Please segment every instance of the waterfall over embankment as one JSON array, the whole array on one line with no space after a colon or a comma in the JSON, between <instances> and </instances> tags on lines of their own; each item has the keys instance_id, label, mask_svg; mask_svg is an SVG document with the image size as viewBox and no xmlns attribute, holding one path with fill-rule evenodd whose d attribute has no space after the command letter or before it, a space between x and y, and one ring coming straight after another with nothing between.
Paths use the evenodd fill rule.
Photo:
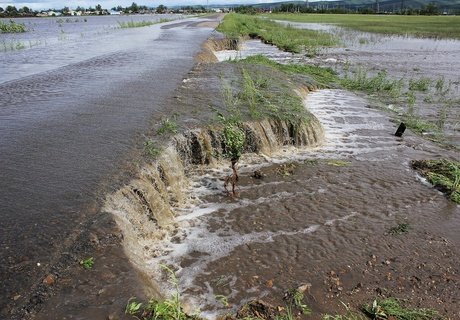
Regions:
<instances>
[{"instance_id":1,"label":"waterfall over embankment","mask_svg":"<svg viewBox=\"0 0 460 320\"><path fill-rule=\"evenodd\" d=\"M224 165L225 144L220 127L195 129L173 136L168 146L156 160L140 169L137 177L114 193L108 196L105 207L106 211L113 213L124 235L124 244L126 252L134 264L142 271L151 276L154 268L147 265L147 261L162 254L155 244L161 241L174 241L175 236L179 235L180 229L175 217L181 209L195 205L200 202L193 193L193 187L190 182L191 175L196 175L196 171L220 167ZM245 122L241 125L246 135L245 152L262 153L268 155L275 153L284 146L311 147L319 146L324 138L323 128L315 117L311 116L310 120L304 120L296 124L286 121L270 119L258 121Z\"/></svg>"}]
</instances>

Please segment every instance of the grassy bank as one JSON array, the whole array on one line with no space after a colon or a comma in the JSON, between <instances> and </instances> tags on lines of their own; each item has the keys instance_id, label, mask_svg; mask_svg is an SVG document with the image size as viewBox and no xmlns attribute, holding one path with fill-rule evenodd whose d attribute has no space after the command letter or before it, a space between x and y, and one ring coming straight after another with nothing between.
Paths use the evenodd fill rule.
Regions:
<instances>
[{"instance_id":1,"label":"grassy bank","mask_svg":"<svg viewBox=\"0 0 460 320\"><path fill-rule=\"evenodd\" d=\"M228 14L219 26L217 30L223 33L229 38L238 38L242 37L259 38L266 43L275 45L282 50L290 52L298 53L304 50L308 51L315 50L324 46L329 47L337 44L338 40L331 35L326 33L317 31L296 29L288 26L284 26L272 21L251 16L238 14Z\"/></svg>"},{"instance_id":2,"label":"grassy bank","mask_svg":"<svg viewBox=\"0 0 460 320\"><path fill-rule=\"evenodd\" d=\"M387 34L408 35L419 37L426 37L445 38L460 39L460 16L409 16L387 15L335 14L271 14L265 16L271 19L298 22L336 24L342 27L367 32Z\"/></svg>"},{"instance_id":3,"label":"grassy bank","mask_svg":"<svg viewBox=\"0 0 460 320\"><path fill-rule=\"evenodd\" d=\"M276 69L286 74L290 75L294 75L308 77L304 80L308 83L314 83L318 87L328 87L336 85L339 81L337 74L333 70L329 68L312 65L291 63L292 64L281 64L269 59L265 56L261 55L255 55L242 60L238 61L239 63L244 64L264 65L265 66Z\"/></svg>"},{"instance_id":4,"label":"grassy bank","mask_svg":"<svg viewBox=\"0 0 460 320\"><path fill-rule=\"evenodd\" d=\"M445 194L453 201L460 204L460 162L451 161L443 159L444 160L427 160L413 161L412 166L436 188Z\"/></svg>"}]
</instances>

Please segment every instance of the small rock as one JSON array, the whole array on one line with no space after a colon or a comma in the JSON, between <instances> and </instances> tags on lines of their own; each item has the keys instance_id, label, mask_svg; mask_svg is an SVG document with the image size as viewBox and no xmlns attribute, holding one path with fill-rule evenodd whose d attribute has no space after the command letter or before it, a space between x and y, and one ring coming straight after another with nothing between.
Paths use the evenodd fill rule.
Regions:
<instances>
[{"instance_id":1,"label":"small rock","mask_svg":"<svg viewBox=\"0 0 460 320\"><path fill-rule=\"evenodd\" d=\"M53 285L55 282L55 276L51 274L50 274L44 278L43 283L49 286Z\"/></svg>"},{"instance_id":2,"label":"small rock","mask_svg":"<svg viewBox=\"0 0 460 320\"><path fill-rule=\"evenodd\" d=\"M19 295L15 295L13 298L14 301L16 301L22 296L18 294Z\"/></svg>"},{"instance_id":3,"label":"small rock","mask_svg":"<svg viewBox=\"0 0 460 320\"><path fill-rule=\"evenodd\" d=\"M253 178L258 179L262 179L263 177L263 175L261 171L259 170L255 170L252 175Z\"/></svg>"},{"instance_id":4,"label":"small rock","mask_svg":"<svg viewBox=\"0 0 460 320\"><path fill-rule=\"evenodd\" d=\"M113 313L107 316L107 320L115 320L119 319L116 314Z\"/></svg>"},{"instance_id":5,"label":"small rock","mask_svg":"<svg viewBox=\"0 0 460 320\"><path fill-rule=\"evenodd\" d=\"M307 292L308 293L309 293L312 286L312 284L310 283L306 283L302 285L297 288L297 291L301 293Z\"/></svg>"}]
</instances>

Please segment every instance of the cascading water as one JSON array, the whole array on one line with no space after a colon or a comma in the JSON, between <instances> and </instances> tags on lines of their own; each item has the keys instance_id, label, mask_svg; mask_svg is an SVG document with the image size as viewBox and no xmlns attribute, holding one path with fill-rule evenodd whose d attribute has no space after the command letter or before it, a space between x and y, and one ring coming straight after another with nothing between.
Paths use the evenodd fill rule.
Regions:
<instances>
[{"instance_id":1,"label":"cascading water","mask_svg":"<svg viewBox=\"0 0 460 320\"><path fill-rule=\"evenodd\" d=\"M165 149L156 162L147 165L140 170L138 177L106 199L105 211L113 213L124 235L124 243L127 254L140 269L150 275L158 271L158 266L152 268L145 263L151 259L168 253L159 249L163 246L162 241L169 242L183 231L184 225L178 225L178 221L186 221L185 217L178 216L182 210L199 205L201 200L196 196L196 189L200 189L199 181L206 181L206 171L214 171L214 179L211 183L216 184L216 175L221 178L225 177L224 161L218 160L223 157L224 143L219 130L205 129L195 129L173 137L169 147ZM322 127L314 117L308 121L295 126L287 121L275 120L265 120L258 122L247 122L242 125L247 137L246 150L252 152L258 152L269 155L278 151L284 146L291 145L302 147L314 147L319 145L322 141L324 134ZM215 185L216 192L220 193L221 186Z\"/></svg>"}]
</instances>

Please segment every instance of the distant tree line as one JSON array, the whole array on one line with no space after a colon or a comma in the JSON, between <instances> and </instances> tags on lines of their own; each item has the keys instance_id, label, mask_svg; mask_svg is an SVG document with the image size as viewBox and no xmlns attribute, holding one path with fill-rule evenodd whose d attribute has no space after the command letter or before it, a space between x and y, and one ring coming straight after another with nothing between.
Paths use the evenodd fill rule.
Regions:
<instances>
[{"instance_id":1,"label":"distant tree line","mask_svg":"<svg viewBox=\"0 0 460 320\"><path fill-rule=\"evenodd\" d=\"M1 7L0 8L0 17L15 17L19 16L28 17L35 16L36 12L30 9L29 7L25 6L21 8L18 9L14 6L8 5L5 9Z\"/></svg>"},{"instance_id":2,"label":"distant tree line","mask_svg":"<svg viewBox=\"0 0 460 320\"><path fill-rule=\"evenodd\" d=\"M189 6L182 10L180 9L170 10L162 4L155 8L142 5L137 5L134 1L130 6L126 7L119 6L111 8L112 11L116 11L122 13L131 14L157 13L161 14L169 12L174 12L183 11L196 13L201 12L206 12L206 9L202 6L193 7ZM94 7L85 8L80 6L73 10L66 6L61 9L55 9L43 10L43 12L49 12L51 11L66 16L75 15L76 13L84 15L101 15L110 14L108 10L103 8L99 3ZM14 6L9 5L5 8L0 7L0 17L31 17L39 15L42 11L35 11L26 6L18 9Z\"/></svg>"}]
</instances>

